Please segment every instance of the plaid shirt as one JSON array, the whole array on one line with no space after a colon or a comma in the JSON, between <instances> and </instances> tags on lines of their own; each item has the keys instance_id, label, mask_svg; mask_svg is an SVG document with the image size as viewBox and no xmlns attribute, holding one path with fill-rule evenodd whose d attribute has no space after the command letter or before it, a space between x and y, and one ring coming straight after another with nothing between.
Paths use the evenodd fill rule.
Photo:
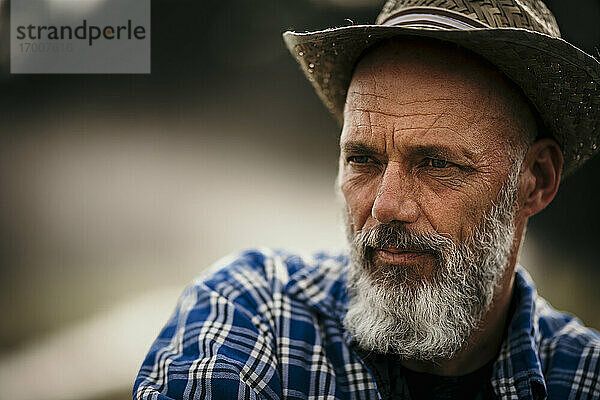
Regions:
<instances>
[{"instance_id":1,"label":"plaid shirt","mask_svg":"<svg viewBox=\"0 0 600 400\"><path fill-rule=\"evenodd\" d=\"M351 337L342 324L348 298L346 287L348 255L320 253L304 256L260 248L221 261L208 273L193 282L184 292L173 315L152 346L138 374L133 391L133 399L385 399L385 388L378 388L371 372L353 348ZM516 308L505 340L493 368L491 384L499 399L600 399L600 334L583 326L576 318L556 311L537 295L533 283L525 270L518 266L515 281Z\"/></svg>"}]
</instances>

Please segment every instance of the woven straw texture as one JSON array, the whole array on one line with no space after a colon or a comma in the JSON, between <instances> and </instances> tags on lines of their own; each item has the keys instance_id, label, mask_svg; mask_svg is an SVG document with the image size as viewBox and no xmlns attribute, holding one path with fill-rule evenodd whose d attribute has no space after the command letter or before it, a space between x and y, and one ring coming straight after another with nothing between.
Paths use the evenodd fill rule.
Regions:
<instances>
[{"instance_id":1,"label":"woven straw texture","mask_svg":"<svg viewBox=\"0 0 600 400\"><path fill-rule=\"evenodd\" d=\"M283 39L325 105L341 124L347 88L351 79L353 68L363 52L380 41L399 36L416 36L433 38L455 43L485 58L516 83L538 111L548 135L553 136L561 146L565 160L563 178L571 173L597 152L600 140L600 62L561 39L555 19L540 0L482 0L478 1L458 0L389 0L377 20L379 24L410 7L434 7L462 13L489 26L484 29L448 30L419 29L397 26L367 25L350 26L309 33L286 32Z\"/></svg>"}]
</instances>

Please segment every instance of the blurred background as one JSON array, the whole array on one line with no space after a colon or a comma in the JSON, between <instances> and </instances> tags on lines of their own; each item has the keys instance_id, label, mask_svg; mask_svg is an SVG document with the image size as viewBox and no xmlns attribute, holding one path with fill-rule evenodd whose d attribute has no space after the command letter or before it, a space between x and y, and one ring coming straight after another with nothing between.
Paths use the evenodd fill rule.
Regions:
<instances>
[{"instance_id":1,"label":"blurred background","mask_svg":"<svg viewBox=\"0 0 600 400\"><path fill-rule=\"evenodd\" d=\"M280 34L287 29L304 30L373 22L383 1L357 0L152 1L152 73L148 75L9 75L9 3L0 0L0 341L0 399L128 399L132 383L146 351L171 312L183 287L206 267L228 253L259 245L310 250L344 245L333 188L336 171L338 129L285 49ZM576 314L588 325L600 328L600 272L596 262L600 225L599 157L568 179L549 208L531 220L521 261L531 272L541 293L556 307ZM564 38L598 58L600 43L600 3L596 0L547 1L559 22Z\"/></svg>"}]
</instances>

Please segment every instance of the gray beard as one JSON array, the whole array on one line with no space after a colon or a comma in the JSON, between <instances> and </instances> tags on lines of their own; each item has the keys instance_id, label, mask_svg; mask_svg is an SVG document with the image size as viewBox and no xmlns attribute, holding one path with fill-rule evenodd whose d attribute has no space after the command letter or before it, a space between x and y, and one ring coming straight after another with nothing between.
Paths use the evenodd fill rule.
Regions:
<instances>
[{"instance_id":1,"label":"gray beard","mask_svg":"<svg viewBox=\"0 0 600 400\"><path fill-rule=\"evenodd\" d=\"M402 359L431 360L451 358L463 347L491 305L496 287L506 270L513 243L518 173L518 168L510 176L502 188L497 199L468 238L458 245L448 238L436 233L423 235L411 233L401 224L382 224L370 230L352 233L346 212L346 230L351 246L351 262L348 281L350 300L344 325L361 347L370 351L398 354ZM437 261L432 277L424 278L418 266L402 267L374 262L374 248L387 246L425 250L434 254Z\"/></svg>"}]
</instances>

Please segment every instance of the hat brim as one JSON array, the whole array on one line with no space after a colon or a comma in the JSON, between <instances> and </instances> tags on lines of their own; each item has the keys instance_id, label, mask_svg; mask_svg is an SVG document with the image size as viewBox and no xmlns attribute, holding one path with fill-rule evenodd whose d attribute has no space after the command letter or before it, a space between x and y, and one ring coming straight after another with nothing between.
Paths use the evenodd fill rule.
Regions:
<instances>
[{"instance_id":1,"label":"hat brim","mask_svg":"<svg viewBox=\"0 0 600 400\"><path fill-rule=\"evenodd\" d=\"M284 41L325 105L341 124L347 89L356 63L365 50L383 40L401 36L411 36L433 38L457 44L487 59L520 87L536 109L548 133L557 140L563 152L564 162L563 177L569 175L598 151L600 107L600 63L594 58L564 40L522 29L429 30L394 26L368 25L355 25L318 31L302 33L288 31L283 34Z\"/></svg>"}]
</instances>

